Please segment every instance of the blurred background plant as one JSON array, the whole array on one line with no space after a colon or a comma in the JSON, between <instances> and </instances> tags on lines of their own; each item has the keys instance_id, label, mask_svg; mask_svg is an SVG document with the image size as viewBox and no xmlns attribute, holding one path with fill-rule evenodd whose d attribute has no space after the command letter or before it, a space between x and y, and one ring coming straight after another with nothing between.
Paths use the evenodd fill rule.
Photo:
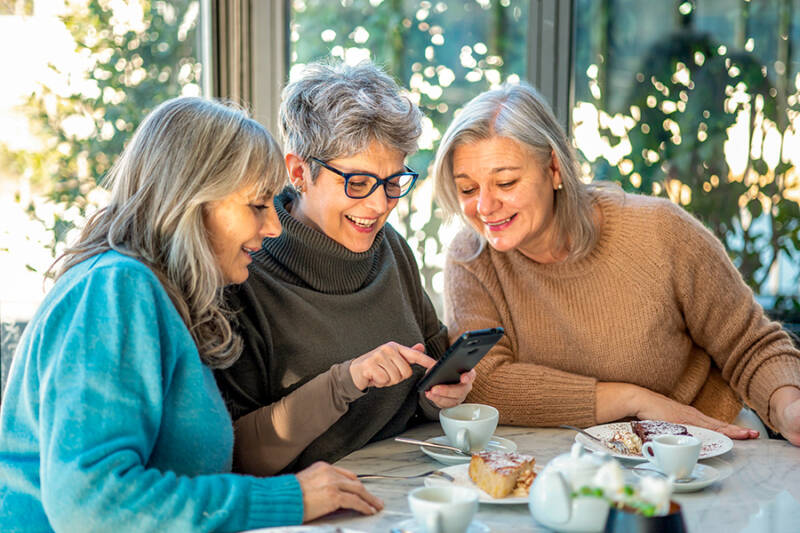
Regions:
<instances>
[{"instance_id":1,"label":"blurred background plant","mask_svg":"<svg viewBox=\"0 0 800 533\"><path fill-rule=\"evenodd\" d=\"M640 1L579 1L578 16L591 36L591 45L584 50L583 69L576 65L579 92L573 112L576 143L585 162L584 171L596 178L616 181L629 191L668 197L697 216L722 240L743 277L774 316L799 322L800 304L797 293L797 266L800 262L800 191L797 170L800 155L797 135L800 85L791 45L797 38L797 6L790 0L762 2L707 0L670 2L647 6L656 10L644 22L640 18L634 30L626 29L625 8L641 7ZM643 51L632 55L624 51L637 48Z\"/></svg>"}]
</instances>

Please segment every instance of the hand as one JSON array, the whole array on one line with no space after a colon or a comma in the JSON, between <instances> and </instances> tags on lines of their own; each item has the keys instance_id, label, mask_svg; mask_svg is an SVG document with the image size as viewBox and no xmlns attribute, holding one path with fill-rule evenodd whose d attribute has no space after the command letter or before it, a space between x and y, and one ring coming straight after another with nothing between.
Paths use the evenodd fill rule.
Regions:
<instances>
[{"instance_id":1,"label":"hand","mask_svg":"<svg viewBox=\"0 0 800 533\"><path fill-rule=\"evenodd\" d=\"M777 430L791 443L796 446L800 446L800 389L792 386L786 386L778 389L773 393L770 399L770 420L774 423Z\"/></svg>"},{"instance_id":2,"label":"hand","mask_svg":"<svg viewBox=\"0 0 800 533\"><path fill-rule=\"evenodd\" d=\"M303 522L310 521L339 509L351 509L366 515L375 514L383 508L383 501L370 494L352 472L321 462L317 462L296 474L303 496Z\"/></svg>"},{"instance_id":3,"label":"hand","mask_svg":"<svg viewBox=\"0 0 800 533\"><path fill-rule=\"evenodd\" d=\"M426 368L431 368L436 361L424 353L424 345L419 343L410 348L394 342L389 342L353 360L349 368L352 379L357 388L362 391L369 387L386 387L394 385L408 379L413 373L410 364L418 364Z\"/></svg>"},{"instance_id":4,"label":"hand","mask_svg":"<svg viewBox=\"0 0 800 533\"><path fill-rule=\"evenodd\" d=\"M443 384L437 385L425 392L426 397L438 407L442 409L452 407L461 404L472 389L472 385L476 378L476 371L473 369L469 371L461 374L459 383L447 385Z\"/></svg>"},{"instance_id":5,"label":"hand","mask_svg":"<svg viewBox=\"0 0 800 533\"><path fill-rule=\"evenodd\" d=\"M713 430L721 433L733 439L741 440L756 439L759 435L758 431L730 424L708 416L691 406L682 404L657 393L641 387L635 387L639 390L634 392L634 405L636 409L635 416L640 419L648 419L661 420L681 424L688 424Z\"/></svg>"}]
</instances>

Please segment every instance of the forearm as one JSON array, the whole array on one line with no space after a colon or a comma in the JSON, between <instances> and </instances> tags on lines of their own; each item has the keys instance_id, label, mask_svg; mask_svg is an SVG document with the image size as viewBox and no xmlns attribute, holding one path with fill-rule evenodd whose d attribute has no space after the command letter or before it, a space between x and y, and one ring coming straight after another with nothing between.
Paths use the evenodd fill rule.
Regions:
<instances>
[{"instance_id":1,"label":"forearm","mask_svg":"<svg viewBox=\"0 0 800 533\"><path fill-rule=\"evenodd\" d=\"M247 474L263 476L273 475L287 466L314 440L322 434L346 412L350 402L365 394L355 387L350 376L349 361L334 366L278 401L243 416L235 422L234 470Z\"/></svg>"},{"instance_id":2,"label":"forearm","mask_svg":"<svg viewBox=\"0 0 800 533\"><path fill-rule=\"evenodd\" d=\"M489 404L500 410L500 424L547 427L568 424L585 427L595 424L596 380L593 378L561 371L540 365L525 363L498 363L490 354L476 368L478 376L466 401Z\"/></svg>"}]
</instances>

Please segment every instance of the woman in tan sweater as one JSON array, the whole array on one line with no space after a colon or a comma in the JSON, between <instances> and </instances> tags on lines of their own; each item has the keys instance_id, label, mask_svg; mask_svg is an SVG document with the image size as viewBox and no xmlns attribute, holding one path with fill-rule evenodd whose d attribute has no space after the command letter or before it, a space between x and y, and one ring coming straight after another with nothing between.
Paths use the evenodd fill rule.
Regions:
<instances>
[{"instance_id":1,"label":"woman in tan sweater","mask_svg":"<svg viewBox=\"0 0 800 533\"><path fill-rule=\"evenodd\" d=\"M766 317L719 242L701 223L668 200L627 194L610 186L586 185L581 181L572 147L542 97L528 85L506 85L471 100L444 134L434 166L438 200L449 215L459 214L469 224L451 244L446 265L445 318L452 339L467 330L503 326L507 334L482 361L469 400L494 405L501 411L501 423L531 426L570 424L588 426L629 417L666 420L711 428L738 439L756 438L759 432L732 424L746 402L768 426L800 445L800 355L785 332Z\"/></svg>"}]
</instances>

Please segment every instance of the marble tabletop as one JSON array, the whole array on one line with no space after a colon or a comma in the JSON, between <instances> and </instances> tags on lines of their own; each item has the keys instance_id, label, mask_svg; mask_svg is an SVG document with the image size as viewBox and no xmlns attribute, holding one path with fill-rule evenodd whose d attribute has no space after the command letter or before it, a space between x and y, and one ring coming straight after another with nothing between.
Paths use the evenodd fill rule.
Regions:
<instances>
[{"instance_id":1,"label":"marble tabletop","mask_svg":"<svg viewBox=\"0 0 800 533\"><path fill-rule=\"evenodd\" d=\"M760 439L749 441L735 441L733 451L701 462L721 470L723 478L700 492L676 494L672 498L682 505L686 525L690 532L800 532L800 450L785 441ZM316 521L312 525L325 526L367 532L388 532L398 524L411 518L407 497L409 491L424 484L422 479L407 480L377 480L364 482L368 489L384 501L385 509L376 515L367 517L351 512L339 512ZM420 451L419 447L395 442L390 439L372 444L343 458L337 465L358 473L409 475L444 467ZM574 431L559 429L500 426L495 434L513 440L518 446L519 451L533 454L538 464L544 465L555 456L568 451L574 440ZM507 532L522 533L548 530L534 521L526 505L503 505L481 504L476 519L489 526L493 532ZM431 423L407 431L403 436L420 439L442 435L440 425Z\"/></svg>"}]
</instances>

